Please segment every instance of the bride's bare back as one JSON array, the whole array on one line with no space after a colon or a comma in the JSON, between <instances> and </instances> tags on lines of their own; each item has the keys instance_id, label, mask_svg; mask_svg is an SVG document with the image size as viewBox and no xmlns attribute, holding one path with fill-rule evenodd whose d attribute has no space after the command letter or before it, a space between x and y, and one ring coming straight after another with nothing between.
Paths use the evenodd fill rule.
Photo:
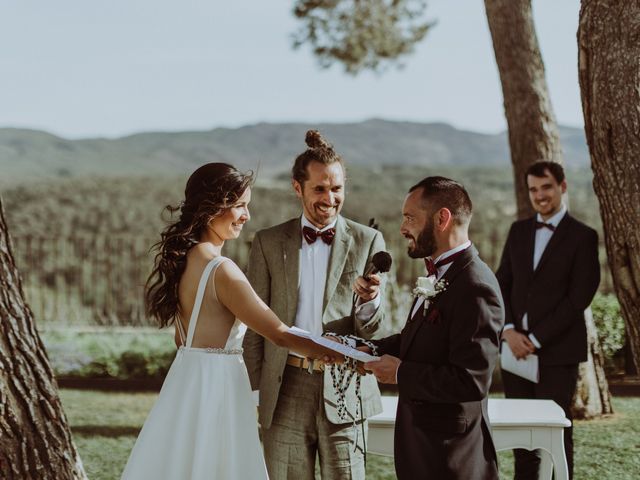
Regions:
<instances>
[{"instance_id":1,"label":"bride's bare back","mask_svg":"<svg viewBox=\"0 0 640 480\"><path fill-rule=\"evenodd\" d=\"M224 348L235 319L234 314L219 301L215 287L217 268L208 279L194 335L192 347L199 348ZM180 308L180 319L184 332L188 331L188 325L194 305L198 286L206 265L216 256L206 244L200 244L193 247L187 255L187 262L185 270L179 282L178 293Z\"/></svg>"},{"instance_id":2,"label":"bride's bare back","mask_svg":"<svg viewBox=\"0 0 640 480\"><path fill-rule=\"evenodd\" d=\"M287 348L312 358L334 357L334 352L311 341L289 333L288 329L257 295L240 269L231 261L223 261L208 280L193 340L192 347L205 348L224 348L236 318L243 322L250 328L279 346ZM210 243L204 242L193 247L187 255L187 265L179 283L178 294L181 311L180 322L185 332L188 331L188 323L194 304L199 281L206 266L217 254ZM178 332L176 332L176 344L182 344Z\"/></svg>"}]
</instances>

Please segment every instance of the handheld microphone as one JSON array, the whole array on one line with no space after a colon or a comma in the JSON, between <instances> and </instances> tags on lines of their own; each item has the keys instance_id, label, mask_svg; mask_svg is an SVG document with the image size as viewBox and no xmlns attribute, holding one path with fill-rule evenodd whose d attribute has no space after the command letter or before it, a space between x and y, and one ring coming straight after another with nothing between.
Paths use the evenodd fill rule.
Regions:
<instances>
[{"instance_id":1,"label":"handheld microphone","mask_svg":"<svg viewBox=\"0 0 640 480\"><path fill-rule=\"evenodd\" d=\"M389 271L392 264L392 257L388 252L380 251L373 255L371 265L367 269L363 275L363 276L367 281L371 275L378 273L385 273Z\"/></svg>"}]
</instances>

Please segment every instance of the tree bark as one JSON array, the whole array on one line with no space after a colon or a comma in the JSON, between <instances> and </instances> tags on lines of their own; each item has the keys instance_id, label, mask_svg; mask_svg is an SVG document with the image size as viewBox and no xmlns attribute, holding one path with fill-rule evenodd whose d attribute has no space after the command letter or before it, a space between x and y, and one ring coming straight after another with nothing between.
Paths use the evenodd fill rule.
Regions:
<instances>
[{"instance_id":1,"label":"tree bark","mask_svg":"<svg viewBox=\"0 0 640 480\"><path fill-rule=\"evenodd\" d=\"M547 160L562 163L563 159L556 120L553 113L545 77L545 72L534 26L530 0L485 0L485 6L503 91L505 112L508 126L510 148L513 167L518 219L530 217L535 213L530 202L524 178L525 171L531 164L539 160ZM572 409L576 418L590 418L612 412L610 394L604 370L604 364L595 325L589 308L585 319L588 336L588 361L580 365L580 374Z\"/></svg>"},{"instance_id":2,"label":"tree bark","mask_svg":"<svg viewBox=\"0 0 640 480\"><path fill-rule=\"evenodd\" d=\"M573 418L588 419L601 415L613 413L608 383L604 371L604 359L591 309L589 307L585 312L588 341L588 361L579 365L579 377L572 405Z\"/></svg>"},{"instance_id":3,"label":"tree bark","mask_svg":"<svg viewBox=\"0 0 640 480\"><path fill-rule=\"evenodd\" d=\"M73 443L69 427L57 391L57 386L44 347L36 330L31 311L25 302L20 277L15 265L5 220L3 206L0 198L0 478L8 480L75 479L86 479L81 460Z\"/></svg>"},{"instance_id":4,"label":"tree bark","mask_svg":"<svg viewBox=\"0 0 640 480\"><path fill-rule=\"evenodd\" d=\"M582 0L578 36L579 58L579 77L586 135L594 174L594 188L599 200L609 265L626 327L627 336L632 352L636 369L640 369L640 41L640 2L636 0Z\"/></svg>"},{"instance_id":5,"label":"tree bark","mask_svg":"<svg viewBox=\"0 0 640 480\"><path fill-rule=\"evenodd\" d=\"M557 124L554 116L546 83L544 66L535 31L530 0L485 0L485 7L503 92L503 98L513 169L518 219L527 218L534 214L524 183L524 174L528 166L538 160L546 160L562 162L562 155Z\"/></svg>"}]
</instances>

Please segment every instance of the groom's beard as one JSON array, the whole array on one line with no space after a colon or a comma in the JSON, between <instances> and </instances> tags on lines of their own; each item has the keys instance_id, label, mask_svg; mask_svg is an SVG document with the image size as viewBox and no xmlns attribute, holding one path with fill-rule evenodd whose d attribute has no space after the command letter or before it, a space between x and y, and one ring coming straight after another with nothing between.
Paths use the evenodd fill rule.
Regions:
<instances>
[{"instance_id":1,"label":"groom's beard","mask_svg":"<svg viewBox=\"0 0 640 480\"><path fill-rule=\"evenodd\" d=\"M428 221L428 222L415 240L415 244L414 248L408 247L408 255L412 258L423 258L431 256L436 250L436 240L434 232L434 221Z\"/></svg>"}]
</instances>

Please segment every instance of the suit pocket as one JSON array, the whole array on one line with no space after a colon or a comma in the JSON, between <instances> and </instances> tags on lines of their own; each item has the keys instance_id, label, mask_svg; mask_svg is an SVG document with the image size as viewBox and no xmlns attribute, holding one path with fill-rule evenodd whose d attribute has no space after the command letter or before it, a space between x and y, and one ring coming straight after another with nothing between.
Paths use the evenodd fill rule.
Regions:
<instances>
[{"instance_id":1,"label":"suit pocket","mask_svg":"<svg viewBox=\"0 0 640 480\"><path fill-rule=\"evenodd\" d=\"M468 427L468 419L463 415L453 413L448 411L449 415L434 415L433 409L434 405L418 401L412 401L412 408L414 419L416 426L426 431L443 433L444 434L462 434L466 432Z\"/></svg>"},{"instance_id":2,"label":"suit pocket","mask_svg":"<svg viewBox=\"0 0 640 480\"><path fill-rule=\"evenodd\" d=\"M423 430L447 434L462 434L466 432L468 424L467 419L463 417L449 418L442 418L418 415L415 416L416 425Z\"/></svg>"}]
</instances>

